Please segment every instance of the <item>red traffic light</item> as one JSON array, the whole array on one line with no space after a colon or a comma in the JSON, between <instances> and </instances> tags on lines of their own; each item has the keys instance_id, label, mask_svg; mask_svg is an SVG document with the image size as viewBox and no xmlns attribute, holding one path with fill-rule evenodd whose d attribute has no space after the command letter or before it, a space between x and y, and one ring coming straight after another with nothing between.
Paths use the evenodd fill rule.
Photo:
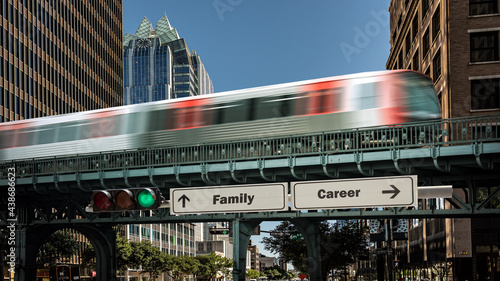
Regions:
<instances>
[{"instance_id":1,"label":"red traffic light","mask_svg":"<svg viewBox=\"0 0 500 281\"><path fill-rule=\"evenodd\" d=\"M90 205L91 209L91 212L117 212L131 210L146 210L157 209L160 207L162 198L161 194L158 188L154 187L148 188L140 188L118 189L98 190L93 192Z\"/></svg>"},{"instance_id":2,"label":"red traffic light","mask_svg":"<svg viewBox=\"0 0 500 281\"><path fill-rule=\"evenodd\" d=\"M94 209L96 209L100 211L106 211L111 210L113 206L111 194L107 191L99 191L94 193L92 197L92 201Z\"/></svg>"}]
</instances>

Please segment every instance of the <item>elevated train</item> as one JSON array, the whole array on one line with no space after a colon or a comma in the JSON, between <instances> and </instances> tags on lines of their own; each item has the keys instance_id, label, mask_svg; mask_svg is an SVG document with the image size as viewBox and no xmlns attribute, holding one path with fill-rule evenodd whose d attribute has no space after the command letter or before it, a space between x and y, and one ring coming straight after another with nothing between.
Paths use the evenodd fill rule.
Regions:
<instances>
[{"instance_id":1,"label":"elevated train","mask_svg":"<svg viewBox=\"0 0 500 281\"><path fill-rule=\"evenodd\" d=\"M176 99L96 110L4 123L0 123L0 161L94 153L111 151L199 144L283 136L295 134L322 132L343 129L385 125L441 118L440 106L431 79L420 73L407 70L395 70L363 73L246 89L208 95Z\"/></svg>"}]
</instances>

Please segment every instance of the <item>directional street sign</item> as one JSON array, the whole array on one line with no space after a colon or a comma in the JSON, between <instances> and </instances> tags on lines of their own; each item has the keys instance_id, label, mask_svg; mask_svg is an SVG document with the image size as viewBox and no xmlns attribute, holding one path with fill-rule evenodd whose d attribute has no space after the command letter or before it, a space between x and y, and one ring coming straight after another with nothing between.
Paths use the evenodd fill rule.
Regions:
<instances>
[{"instance_id":1,"label":"directional street sign","mask_svg":"<svg viewBox=\"0 0 500 281\"><path fill-rule=\"evenodd\" d=\"M291 183L292 200L291 205L291 210L331 209L381 207L412 206L417 206L417 175L411 175L409 176L381 177L373 178L349 179L321 181L313 181L295 182Z\"/></svg>"},{"instance_id":2,"label":"directional street sign","mask_svg":"<svg viewBox=\"0 0 500 281\"><path fill-rule=\"evenodd\" d=\"M174 188L170 190L170 198L171 206L170 211L171 215L180 214L223 213L254 212L284 211L288 210L288 183L270 183L266 184L240 185L209 187L183 188Z\"/></svg>"}]
</instances>

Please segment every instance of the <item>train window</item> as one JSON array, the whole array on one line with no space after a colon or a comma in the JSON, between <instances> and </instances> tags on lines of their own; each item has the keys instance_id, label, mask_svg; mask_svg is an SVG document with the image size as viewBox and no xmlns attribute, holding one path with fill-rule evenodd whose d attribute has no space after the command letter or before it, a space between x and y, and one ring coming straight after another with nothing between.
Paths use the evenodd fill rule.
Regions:
<instances>
[{"instance_id":1,"label":"train window","mask_svg":"<svg viewBox=\"0 0 500 281\"><path fill-rule=\"evenodd\" d=\"M90 119L81 125L80 134L80 139L90 139L94 138L112 136L118 134L120 127L120 122L121 114L116 116L111 116L107 117L97 118ZM135 130L142 127L138 124L127 124L126 130ZM138 122L142 119L134 116L128 116L129 120L133 120L134 122ZM130 115L135 115L134 113Z\"/></svg>"},{"instance_id":2,"label":"train window","mask_svg":"<svg viewBox=\"0 0 500 281\"><path fill-rule=\"evenodd\" d=\"M147 131L152 132L150 131L155 131L164 130L165 128L166 123L174 124L172 119L168 120L165 117L166 113L165 115L166 110L156 110L148 113L149 121L148 119L147 126Z\"/></svg>"},{"instance_id":3,"label":"train window","mask_svg":"<svg viewBox=\"0 0 500 281\"><path fill-rule=\"evenodd\" d=\"M70 141L77 140L79 137L79 126L77 122L69 122L71 123L66 123L59 127L58 137L58 141L64 142L65 141Z\"/></svg>"},{"instance_id":4,"label":"train window","mask_svg":"<svg viewBox=\"0 0 500 281\"><path fill-rule=\"evenodd\" d=\"M292 115L294 106L293 102L294 98L289 95L285 96L275 97L265 97L256 99L255 110L255 119L263 119L280 117L284 117Z\"/></svg>"},{"instance_id":5,"label":"train window","mask_svg":"<svg viewBox=\"0 0 500 281\"><path fill-rule=\"evenodd\" d=\"M251 103L247 100L243 100L241 101L233 102L215 105L209 109L213 112L214 120L214 124L221 124L237 122L245 121L249 120L250 114L249 115L250 108L249 104Z\"/></svg>"},{"instance_id":6,"label":"train window","mask_svg":"<svg viewBox=\"0 0 500 281\"><path fill-rule=\"evenodd\" d=\"M34 140L34 136L33 131L26 131L23 129L19 129L21 130L17 130L0 132L0 139L3 141L0 141L0 149L2 149L14 147L21 147L25 146L32 145L32 141Z\"/></svg>"},{"instance_id":7,"label":"train window","mask_svg":"<svg viewBox=\"0 0 500 281\"><path fill-rule=\"evenodd\" d=\"M377 84L379 83L363 83L365 84L361 84L353 85L354 96L357 98L357 107L354 108L360 110L374 108L376 105L376 96L375 89L376 89L378 85Z\"/></svg>"},{"instance_id":8,"label":"train window","mask_svg":"<svg viewBox=\"0 0 500 281\"><path fill-rule=\"evenodd\" d=\"M55 142L55 136L56 136L54 128L53 128L46 126L42 126L37 132L38 137L37 140L37 144L44 144L51 143Z\"/></svg>"}]
</instances>

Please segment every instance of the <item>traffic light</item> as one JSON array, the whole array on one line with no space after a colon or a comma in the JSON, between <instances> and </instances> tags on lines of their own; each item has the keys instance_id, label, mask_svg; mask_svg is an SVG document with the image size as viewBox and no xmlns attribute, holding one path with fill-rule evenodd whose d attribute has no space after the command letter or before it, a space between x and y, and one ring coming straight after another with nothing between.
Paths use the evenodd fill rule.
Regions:
<instances>
[{"instance_id":1,"label":"traffic light","mask_svg":"<svg viewBox=\"0 0 500 281\"><path fill-rule=\"evenodd\" d=\"M138 188L118 189L98 190L93 192L90 205L91 210L90 211L95 213L100 212L117 212L131 210L146 210L157 209L161 206L162 197L158 188L154 187L150 187L146 188Z\"/></svg>"},{"instance_id":2,"label":"traffic light","mask_svg":"<svg viewBox=\"0 0 500 281\"><path fill-rule=\"evenodd\" d=\"M209 231L210 234L215 235L225 235L229 234L229 228L210 228Z\"/></svg>"}]
</instances>

